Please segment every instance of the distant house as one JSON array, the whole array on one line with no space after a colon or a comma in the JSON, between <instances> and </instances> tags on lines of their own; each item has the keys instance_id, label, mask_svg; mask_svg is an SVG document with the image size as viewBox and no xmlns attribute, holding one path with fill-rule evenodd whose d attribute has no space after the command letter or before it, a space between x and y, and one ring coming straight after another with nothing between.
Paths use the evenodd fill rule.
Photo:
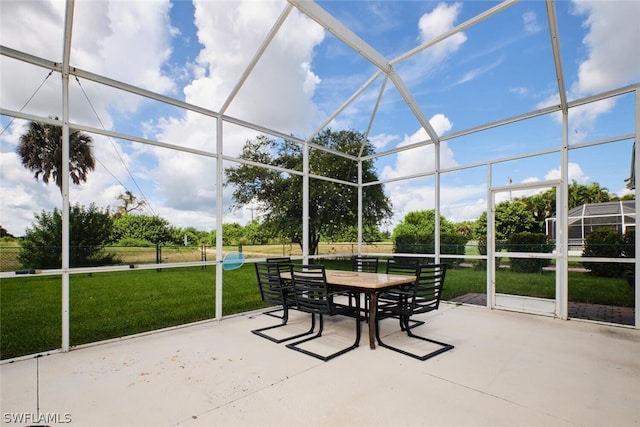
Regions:
<instances>
[{"instance_id":1,"label":"distant house","mask_svg":"<svg viewBox=\"0 0 640 427\"><path fill-rule=\"evenodd\" d=\"M614 230L624 234L629 227L635 227L636 212L635 211L635 201L619 201L615 202L610 202L590 204L585 204L572 209L568 213L568 229L569 249L578 249L582 248L585 237L594 230L605 227ZM545 224L546 234L555 240L556 236L556 216L545 219Z\"/></svg>"}]
</instances>

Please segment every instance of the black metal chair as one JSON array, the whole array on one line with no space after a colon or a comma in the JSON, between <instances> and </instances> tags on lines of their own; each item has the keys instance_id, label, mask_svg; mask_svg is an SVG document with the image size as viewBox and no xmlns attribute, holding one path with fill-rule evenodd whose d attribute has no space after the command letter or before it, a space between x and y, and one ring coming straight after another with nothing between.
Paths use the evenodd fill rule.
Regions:
<instances>
[{"instance_id":1,"label":"black metal chair","mask_svg":"<svg viewBox=\"0 0 640 427\"><path fill-rule=\"evenodd\" d=\"M291 257L266 257L266 263L275 263L285 265L291 264ZM283 318L283 314L276 314L284 310L280 307L264 312L263 314L281 319ZM283 285L287 285L291 283L283 282Z\"/></svg>"},{"instance_id":2,"label":"black metal chair","mask_svg":"<svg viewBox=\"0 0 640 427\"><path fill-rule=\"evenodd\" d=\"M287 347L322 360L327 361L358 347L361 334L361 328L358 314L360 309L359 296L357 292L347 290L343 291L331 291L326 280L325 269L323 265L300 265L290 264L290 268L297 310L309 313L313 316L318 315L319 319L319 331L314 335L287 345ZM336 315L344 315L356 317L356 337L354 343L350 346L325 356L300 347L301 344L314 340L322 336L324 321L324 316L333 316ZM342 295L355 295L356 307L336 303L333 298Z\"/></svg>"},{"instance_id":3,"label":"black metal chair","mask_svg":"<svg viewBox=\"0 0 640 427\"><path fill-rule=\"evenodd\" d=\"M352 271L378 273L378 268L379 260L377 257L357 256L352 256Z\"/></svg>"},{"instance_id":4,"label":"black metal chair","mask_svg":"<svg viewBox=\"0 0 640 427\"><path fill-rule=\"evenodd\" d=\"M386 265L386 274L411 275L417 276L417 270L419 263L418 259L412 258L406 259L388 259Z\"/></svg>"},{"instance_id":5,"label":"black metal chair","mask_svg":"<svg viewBox=\"0 0 640 427\"><path fill-rule=\"evenodd\" d=\"M291 286L287 286L281 278L281 270L287 271L289 267L276 263L255 263L255 268L259 287L262 299L265 302L281 306L282 307L263 313L271 316L280 318L282 323L253 330L251 332L276 343L280 343L311 334L315 328L315 318L312 316L310 329L306 332L278 339L264 333L266 331L285 326L288 322L289 309L295 308L295 298ZM282 316L273 315L273 311L283 311Z\"/></svg>"},{"instance_id":6,"label":"black metal chair","mask_svg":"<svg viewBox=\"0 0 640 427\"><path fill-rule=\"evenodd\" d=\"M378 312L376 330L376 338L379 345L401 353L421 360L425 360L454 348L453 345L434 340L414 334L409 324L411 316L430 312L438 309L446 274L446 264L426 264L417 266L417 279L410 288L388 290L379 294L378 301ZM380 337L380 327L379 318L399 316L401 329L407 333L408 337L423 340L438 345L437 349L424 355L418 355L383 342Z\"/></svg>"},{"instance_id":7,"label":"black metal chair","mask_svg":"<svg viewBox=\"0 0 640 427\"><path fill-rule=\"evenodd\" d=\"M418 276L418 268L420 264L420 259L412 257L410 258L400 258L387 260L386 267L386 274L405 275ZM410 325L411 328L422 325L426 322L414 319L409 319ZM409 284L399 287L403 290L409 290L414 284ZM386 297L391 298L392 294L387 294ZM405 325L401 325L403 331ZM397 318L399 316L392 316Z\"/></svg>"}]
</instances>

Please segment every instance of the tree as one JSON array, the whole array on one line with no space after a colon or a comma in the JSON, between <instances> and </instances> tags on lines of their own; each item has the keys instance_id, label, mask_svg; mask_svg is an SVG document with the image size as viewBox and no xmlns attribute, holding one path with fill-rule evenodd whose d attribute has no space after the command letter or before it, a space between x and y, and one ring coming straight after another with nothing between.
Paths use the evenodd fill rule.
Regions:
<instances>
[{"instance_id":1,"label":"tree","mask_svg":"<svg viewBox=\"0 0 640 427\"><path fill-rule=\"evenodd\" d=\"M142 200L138 200L136 196L130 191L126 191L124 194L120 194L117 198L121 203L117 208L115 216L120 217L128 214L136 210L140 209L146 205L146 201Z\"/></svg>"},{"instance_id":2,"label":"tree","mask_svg":"<svg viewBox=\"0 0 640 427\"><path fill-rule=\"evenodd\" d=\"M555 187L542 193L539 193L532 196L521 199L525 205L526 209L530 211L537 225L535 232L543 232L545 229L545 220L555 215L556 211L556 192Z\"/></svg>"},{"instance_id":3,"label":"tree","mask_svg":"<svg viewBox=\"0 0 640 427\"><path fill-rule=\"evenodd\" d=\"M21 159L22 165L34 173L34 177L37 181L41 176L44 183L48 183L51 178L62 191L62 127L54 125L35 122L30 122L26 133L20 137L17 152ZM69 172L72 182L77 185L87 180L88 172L95 169L95 162L92 152L92 141L91 137L76 130L70 130L69 141L70 145L69 152Z\"/></svg>"},{"instance_id":4,"label":"tree","mask_svg":"<svg viewBox=\"0 0 640 427\"><path fill-rule=\"evenodd\" d=\"M116 242L122 239L133 239L144 240L155 244L170 243L181 244L180 238L174 236L172 227L167 220L158 216L141 215L125 215L114 220L113 237Z\"/></svg>"},{"instance_id":5,"label":"tree","mask_svg":"<svg viewBox=\"0 0 640 427\"><path fill-rule=\"evenodd\" d=\"M333 234L332 239L335 242L356 242L358 234L357 226L349 225L344 227L339 231ZM367 226L363 227L362 236L363 241L367 243L379 242L383 240L384 236L377 226Z\"/></svg>"},{"instance_id":6,"label":"tree","mask_svg":"<svg viewBox=\"0 0 640 427\"><path fill-rule=\"evenodd\" d=\"M233 208L237 209L250 204L257 204L258 211L262 216L263 225L271 230L274 235L283 235L302 246L302 176L295 174L287 174L280 171L250 164L243 164L226 169L227 185L234 185L233 197L235 202ZM357 187L318 179L311 179L309 190L309 253L315 254L321 237L329 239L347 226L357 224ZM303 168L302 147L297 143L285 140L281 144L265 136L259 136L254 140L245 142L240 158L245 160L301 172ZM357 164L353 160L318 149L311 149L309 155L310 170L312 174L338 179L357 184ZM313 144L337 150L352 156L366 155L374 153L373 145L364 139L364 135L353 130L333 132L329 129L320 133L312 140ZM363 187L363 227L376 226L392 214L391 204L381 185ZM371 160L362 162L363 183L378 180Z\"/></svg>"},{"instance_id":7,"label":"tree","mask_svg":"<svg viewBox=\"0 0 640 427\"><path fill-rule=\"evenodd\" d=\"M504 240L509 238L509 236L515 233L536 231L537 225L534 216L524 201L520 199L502 202L496 206L495 219L495 238L498 240ZM486 242L487 224L487 215L484 211L476 222L474 228L474 236L479 240Z\"/></svg>"},{"instance_id":8,"label":"tree","mask_svg":"<svg viewBox=\"0 0 640 427\"><path fill-rule=\"evenodd\" d=\"M14 236L7 231L3 226L0 226L0 238L4 237L15 238L15 236Z\"/></svg>"},{"instance_id":9,"label":"tree","mask_svg":"<svg viewBox=\"0 0 640 427\"><path fill-rule=\"evenodd\" d=\"M403 220L393 230L394 251L400 253L406 253L435 254L435 218L436 220L435 210L431 210L417 211L407 213ZM466 237L457 233L455 225L444 217L440 215L440 250L441 254L452 254L463 255L465 251L465 246L468 240ZM453 259L449 261L454 264L459 262Z\"/></svg>"},{"instance_id":10,"label":"tree","mask_svg":"<svg viewBox=\"0 0 640 427\"><path fill-rule=\"evenodd\" d=\"M243 228L243 235L248 244L255 245L263 245L268 244L272 240L274 236L269 231L266 226L264 228L258 219L254 219L254 220L247 224Z\"/></svg>"},{"instance_id":11,"label":"tree","mask_svg":"<svg viewBox=\"0 0 640 427\"><path fill-rule=\"evenodd\" d=\"M599 203L611 201L611 196L606 188L601 187L598 183L593 182L587 186L578 184L574 179L568 187L569 201L569 209L589 203Z\"/></svg>"},{"instance_id":12,"label":"tree","mask_svg":"<svg viewBox=\"0 0 640 427\"><path fill-rule=\"evenodd\" d=\"M103 253L104 245L111 243L111 238L113 223L108 211L103 211L97 208L92 204L88 209L78 204L71 207L69 212L70 224L70 267L81 267L112 264L118 261L113 254ZM35 216L36 221L27 230L22 242L18 258L24 268L61 268L62 236L62 218L59 210L55 209L51 212L43 211Z\"/></svg>"},{"instance_id":13,"label":"tree","mask_svg":"<svg viewBox=\"0 0 640 427\"><path fill-rule=\"evenodd\" d=\"M190 226L185 228L175 227L171 227L171 231L172 235L171 240L172 242L176 243L185 244L185 235L186 237L186 242L188 246L203 244L209 244L209 232L196 229L195 227Z\"/></svg>"}]
</instances>

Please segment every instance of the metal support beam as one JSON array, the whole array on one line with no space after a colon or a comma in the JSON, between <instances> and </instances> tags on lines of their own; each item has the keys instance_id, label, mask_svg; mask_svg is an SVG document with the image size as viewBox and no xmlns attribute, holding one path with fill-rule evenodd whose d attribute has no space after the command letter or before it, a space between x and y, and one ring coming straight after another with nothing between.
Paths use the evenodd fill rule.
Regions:
<instances>
[{"instance_id":1,"label":"metal support beam","mask_svg":"<svg viewBox=\"0 0 640 427\"><path fill-rule=\"evenodd\" d=\"M359 37L341 22L335 18L313 1L305 0L287 0L302 12L308 16L345 43L356 52L364 57L385 73L389 74L391 67L385 57Z\"/></svg>"},{"instance_id":2,"label":"metal support beam","mask_svg":"<svg viewBox=\"0 0 640 427\"><path fill-rule=\"evenodd\" d=\"M223 229L222 225L223 213L223 166L223 122L219 118L216 125L216 151L217 155L216 164L216 258L217 262L216 267L215 298L215 318L221 321L223 310L223 246Z\"/></svg>"},{"instance_id":3,"label":"metal support beam","mask_svg":"<svg viewBox=\"0 0 640 427\"><path fill-rule=\"evenodd\" d=\"M638 227L636 226L635 239L635 311L635 327L640 329L640 254L638 250L640 247L640 232L638 232ZM640 137L640 89L636 89L635 94L635 149L637 149L638 143L638 137ZM638 224L638 219L637 212L640 212L640 188L636 183L635 188L635 200L636 224ZM636 174L640 169L640 156L638 156L636 151L634 158Z\"/></svg>"},{"instance_id":4,"label":"metal support beam","mask_svg":"<svg viewBox=\"0 0 640 427\"><path fill-rule=\"evenodd\" d=\"M69 126L69 77L71 42L73 23L74 0L70 0L66 2L63 50L62 81L62 155L61 164L62 184L61 188L62 198L62 252L61 256L62 262L62 339L61 347L63 352L68 352L70 348L69 280L70 256L70 227L69 172L70 146L69 139L70 135Z\"/></svg>"},{"instance_id":5,"label":"metal support beam","mask_svg":"<svg viewBox=\"0 0 640 427\"><path fill-rule=\"evenodd\" d=\"M495 250L495 209L494 194L492 190L492 164L487 164L487 215L486 246L486 275L487 279L486 286L486 307L492 309L495 307L495 260L494 256Z\"/></svg>"},{"instance_id":6,"label":"metal support beam","mask_svg":"<svg viewBox=\"0 0 640 427\"><path fill-rule=\"evenodd\" d=\"M362 160L359 160L357 165L358 167L358 173L357 180L358 178L357 197L358 206L357 221L358 221L357 228L357 233L358 255L362 255L363 228L363 197L362 174Z\"/></svg>"},{"instance_id":7,"label":"metal support beam","mask_svg":"<svg viewBox=\"0 0 640 427\"><path fill-rule=\"evenodd\" d=\"M568 157L569 146L568 137L568 111L562 111L562 142L560 172L560 183L556 188L556 210L557 214L556 235L556 293L555 297L556 301L556 316L561 319L568 319L568 243L568 184L569 180Z\"/></svg>"},{"instance_id":8,"label":"metal support beam","mask_svg":"<svg viewBox=\"0 0 640 427\"><path fill-rule=\"evenodd\" d=\"M551 39L551 43L554 59L557 82L561 108L563 112L567 111L568 107L562 67L560 47L555 9L554 0L547 0L546 3L548 22Z\"/></svg>"},{"instance_id":9,"label":"metal support beam","mask_svg":"<svg viewBox=\"0 0 640 427\"><path fill-rule=\"evenodd\" d=\"M302 246L303 263L308 265L309 261L309 213L310 215L309 203L310 199L309 194L309 145L306 141L303 145L303 199L303 207L302 212L303 216L302 221L302 230L303 236L302 235L303 248Z\"/></svg>"}]
</instances>

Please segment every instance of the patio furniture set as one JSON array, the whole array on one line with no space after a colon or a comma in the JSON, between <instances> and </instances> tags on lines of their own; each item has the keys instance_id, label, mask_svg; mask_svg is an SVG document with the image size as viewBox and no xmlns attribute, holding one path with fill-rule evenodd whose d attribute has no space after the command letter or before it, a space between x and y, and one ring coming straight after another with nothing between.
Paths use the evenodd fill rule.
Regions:
<instances>
[{"instance_id":1,"label":"patio furniture set","mask_svg":"<svg viewBox=\"0 0 640 427\"><path fill-rule=\"evenodd\" d=\"M375 350L376 342L381 346L421 360L425 360L454 348L452 345L414 334L411 330L425 323L413 316L438 310L446 273L446 264L422 264L417 260L387 259L385 273L378 273L379 258L370 257L353 257L351 271L325 269L323 264L293 264L289 258L270 258L254 265L262 300L277 307L263 313L280 319L279 323L253 330L253 333L276 343L290 342L285 346L321 360L327 361L358 347L361 335L361 322L368 322L370 348ZM302 345L322 336L325 318L338 315L355 318L355 341L348 346L326 356ZM384 342L380 332L380 320L393 317L399 321L400 330L406 333L408 337L433 343L436 349L422 355ZM273 337L269 331L286 326L289 320L289 309L310 314L310 327L306 331L282 338ZM318 327L316 332L316 314Z\"/></svg>"}]
</instances>

